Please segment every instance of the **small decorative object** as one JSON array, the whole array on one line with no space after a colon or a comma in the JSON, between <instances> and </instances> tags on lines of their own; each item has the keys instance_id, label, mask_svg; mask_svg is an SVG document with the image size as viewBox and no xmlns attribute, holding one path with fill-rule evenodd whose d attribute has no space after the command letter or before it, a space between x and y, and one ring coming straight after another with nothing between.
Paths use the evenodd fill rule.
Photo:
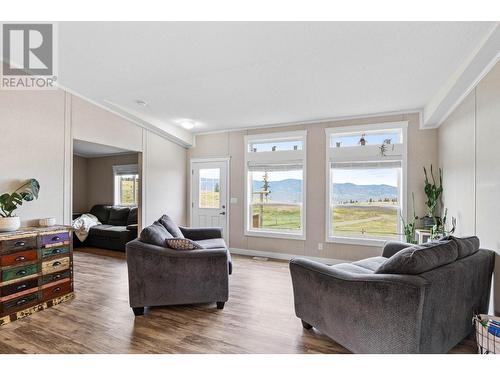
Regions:
<instances>
[{"instance_id":1,"label":"small decorative object","mask_svg":"<svg viewBox=\"0 0 500 375\"><path fill-rule=\"evenodd\" d=\"M389 145L391 144L391 138L390 140L389 138L384 140L381 146L379 146L380 151L380 155L385 157L386 155L387 150L389 149ZM394 150L394 146L393 145L392 150Z\"/></svg>"},{"instance_id":2,"label":"small decorative object","mask_svg":"<svg viewBox=\"0 0 500 375\"><path fill-rule=\"evenodd\" d=\"M336 142L336 147L339 148L341 147L341 142Z\"/></svg>"},{"instance_id":3,"label":"small decorative object","mask_svg":"<svg viewBox=\"0 0 500 375\"><path fill-rule=\"evenodd\" d=\"M365 138L365 134L363 133L361 136L361 137L358 143L362 146L365 146L367 142Z\"/></svg>"},{"instance_id":4,"label":"small decorative object","mask_svg":"<svg viewBox=\"0 0 500 375\"><path fill-rule=\"evenodd\" d=\"M50 218L45 218L39 219L39 226L43 227L47 227L54 226L56 223L56 219L52 217L48 217Z\"/></svg>"},{"instance_id":5,"label":"small decorative object","mask_svg":"<svg viewBox=\"0 0 500 375\"><path fill-rule=\"evenodd\" d=\"M276 151L277 146L272 146L272 150L273 152Z\"/></svg>"},{"instance_id":6,"label":"small decorative object","mask_svg":"<svg viewBox=\"0 0 500 375\"><path fill-rule=\"evenodd\" d=\"M415 212L415 206L414 193L412 193L413 215L411 219L410 219L406 222L402 215L400 213L402 224L403 224L403 228L405 239L407 243L416 244L417 244L416 233L416 222L418 219L418 217Z\"/></svg>"},{"instance_id":7,"label":"small decorative object","mask_svg":"<svg viewBox=\"0 0 500 375\"><path fill-rule=\"evenodd\" d=\"M40 189L40 183L35 179L30 179L13 192L0 195L0 232L14 231L20 228L20 218L16 216L13 216L13 212L20 206L22 205L23 201L31 201L38 198L38 194Z\"/></svg>"}]
</instances>

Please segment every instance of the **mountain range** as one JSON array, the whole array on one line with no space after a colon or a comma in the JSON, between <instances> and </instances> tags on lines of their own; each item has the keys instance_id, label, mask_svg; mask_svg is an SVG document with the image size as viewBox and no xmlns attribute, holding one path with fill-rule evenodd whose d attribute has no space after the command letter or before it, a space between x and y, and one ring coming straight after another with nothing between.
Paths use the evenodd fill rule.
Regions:
<instances>
[{"instance_id":1,"label":"mountain range","mask_svg":"<svg viewBox=\"0 0 500 375\"><path fill-rule=\"evenodd\" d=\"M376 200L388 198L390 199L398 197L398 191L397 187L384 184L359 185L351 183L334 183L333 186L334 195L337 202L356 201L365 202L371 199ZM295 179L287 179L279 181L269 181L270 192L269 201L280 202L301 202L301 194L302 184L301 180ZM253 181L253 192L261 191L263 183L262 181ZM201 183L202 187L206 185L207 187L215 185L214 181L202 179Z\"/></svg>"}]
</instances>

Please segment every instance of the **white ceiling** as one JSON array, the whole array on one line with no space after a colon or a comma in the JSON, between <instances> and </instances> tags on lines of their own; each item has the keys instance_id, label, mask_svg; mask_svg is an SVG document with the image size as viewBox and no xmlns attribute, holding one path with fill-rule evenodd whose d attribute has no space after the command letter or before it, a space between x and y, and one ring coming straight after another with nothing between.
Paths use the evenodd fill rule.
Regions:
<instances>
[{"instance_id":1,"label":"white ceiling","mask_svg":"<svg viewBox=\"0 0 500 375\"><path fill-rule=\"evenodd\" d=\"M94 143L75 139L73 142L73 153L79 156L86 158L90 158L114 155L136 153L135 152L111 146Z\"/></svg>"},{"instance_id":2,"label":"white ceiling","mask_svg":"<svg viewBox=\"0 0 500 375\"><path fill-rule=\"evenodd\" d=\"M229 23L183 22L143 23L139 22L105 23L64 22L59 24L59 81L62 85L102 105L126 112L168 132L183 119L195 120L197 124L192 132L201 132L388 112L423 108L464 62L495 24L491 22L272 22L235 22ZM139 98L149 104L144 108L134 103Z\"/></svg>"}]
</instances>

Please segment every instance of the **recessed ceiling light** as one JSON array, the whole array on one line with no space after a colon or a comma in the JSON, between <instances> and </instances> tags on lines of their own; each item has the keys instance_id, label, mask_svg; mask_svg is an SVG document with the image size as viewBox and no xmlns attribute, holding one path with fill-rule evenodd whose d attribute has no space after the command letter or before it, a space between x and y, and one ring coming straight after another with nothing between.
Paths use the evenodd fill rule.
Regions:
<instances>
[{"instance_id":1,"label":"recessed ceiling light","mask_svg":"<svg viewBox=\"0 0 500 375\"><path fill-rule=\"evenodd\" d=\"M144 107L147 106L148 103L145 101L141 99L139 99L135 100L135 102L136 104Z\"/></svg>"},{"instance_id":2,"label":"recessed ceiling light","mask_svg":"<svg viewBox=\"0 0 500 375\"><path fill-rule=\"evenodd\" d=\"M185 121L180 122L180 125L184 128L188 130L192 129L196 126L195 125L192 121L188 120L183 120Z\"/></svg>"}]
</instances>

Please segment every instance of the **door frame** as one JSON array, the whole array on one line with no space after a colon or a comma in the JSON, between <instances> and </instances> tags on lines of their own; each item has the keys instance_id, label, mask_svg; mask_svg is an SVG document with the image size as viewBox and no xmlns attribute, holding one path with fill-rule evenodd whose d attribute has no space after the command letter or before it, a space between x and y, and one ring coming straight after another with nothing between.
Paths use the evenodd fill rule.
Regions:
<instances>
[{"instance_id":1,"label":"door frame","mask_svg":"<svg viewBox=\"0 0 500 375\"><path fill-rule=\"evenodd\" d=\"M226 234L227 244L229 247L229 227L230 219L229 221L230 213L229 205L230 201L230 159L232 159L229 156L225 157L203 158L190 158L189 169L188 176L189 174L189 224L191 228L193 224L193 207L194 203L193 196L193 179L194 171L193 167L196 163L219 162L224 162L226 166L226 201L220 203L225 204L226 208L226 213L225 217L226 223Z\"/></svg>"}]
</instances>

